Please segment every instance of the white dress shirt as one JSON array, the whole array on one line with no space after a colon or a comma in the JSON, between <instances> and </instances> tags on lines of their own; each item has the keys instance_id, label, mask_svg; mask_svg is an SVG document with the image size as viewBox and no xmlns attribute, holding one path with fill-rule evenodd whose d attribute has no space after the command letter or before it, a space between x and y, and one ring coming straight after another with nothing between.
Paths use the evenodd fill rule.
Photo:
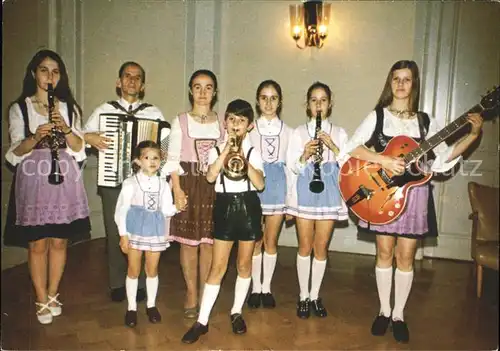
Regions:
<instances>
[{"instance_id":1,"label":"white dress shirt","mask_svg":"<svg viewBox=\"0 0 500 351\"><path fill-rule=\"evenodd\" d=\"M25 130L24 119L19 105L16 103L11 106L9 110L9 132L11 145L5 156L7 161L14 166L18 164L32 153L31 151L21 156L16 156L13 152L21 143L25 138ZM36 111L30 98L25 98L29 123L29 129L32 134L35 134L38 126L48 123L48 116L41 115ZM82 142L82 148L77 152L73 151L69 146L62 150L75 158L77 162L85 160L86 155L84 146ZM65 121L69 126L68 111L67 104L63 102L59 102L59 112ZM72 127L73 133L82 139L81 133L76 128ZM75 107L73 119L74 125L77 118L80 118Z\"/></svg>"},{"instance_id":2,"label":"white dress shirt","mask_svg":"<svg viewBox=\"0 0 500 351\"><path fill-rule=\"evenodd\" d=\"M401 119L394 115L386 108L384 108L384 120L383 133L387 136L396 136L403 135L415 138L420 138L420 132L418 118L408 119ZM372 111L365 119L357 129L340 154L343 160L349 159L347 154L360 145L364 145L371 137L375 129L377 117L375 111ZM446 161L453 151L454 146L448 146L444 141L435 147L434 151L436 158L432 164L431 170L438 173L445 172L453 167L461 158L460 156L449 162ZM430 122L426 139L429 139L441 129L435 119L430 116Z\"/></svg>"},{"instance_id":3,"label":"white dress shirt","mask_svg":"<svg viewBox=\"0 0 500 351\"><path fill-rule=\"evenodd\" d=\"M126 221L127 213L131 205L135 205L145 207L145 192L159 192L159 210L163 213L165 217L171 217L178 212L173 202L173 198L169 184L157 176L150 177L140 171L135 175L131 176L124 181L116 205L114 218L118 228L120 237L128 235L126 228ZM140 184L138 184L137 179L139 180Z\"/></svg>"},{"instance_id":4,"label":"white dress shirt","mask_svg":"<svg viewBox=\"0 0 500 351\"><path fill-rule=\"evenodd\" d=\"M120 110L107 103L104 103L95 109L88 119L84 127L84 132L87 133L95 132L99 132L99 116L104 113L124 113ZM135 116L138 118L152 119L155 120L159 119L163 121L165 120L164 116L158 108L154 106L150 106L136 113ZM138 107L144 101L139 100L131 104L124 99L122 97L116 101L128 111L130 106L132 106L132 110Z\"/></svg>"},{"instance_id":5,"label":"white dress shirt","mask_svg":"<svg viewBox=\"0 0 500 351\"><path fill-rule=\"evenodd\" d=\"M250 191L256 191L256 189L250 180L246 179L235 181L231 180L224 176L224 180L225 188L227 193L240 193L248 191L248 182L250 182ZM263 162L260 154L254 149L252 152L248 161L256 170L260 170L264 175ZM243 152L246 157L251 146L249 139L247 135L243 140L241 145ZM209 152L208 161L209 165L213 164L219 156L216 149L212 148ZM223 171L221 169L221 173L218 176L215 182L215 191L219 193L223 193L224 189L221 183L221 176ZM218 146L221 153L224 149L227 142L225 142Z\"/></svg>"}]
</instances>

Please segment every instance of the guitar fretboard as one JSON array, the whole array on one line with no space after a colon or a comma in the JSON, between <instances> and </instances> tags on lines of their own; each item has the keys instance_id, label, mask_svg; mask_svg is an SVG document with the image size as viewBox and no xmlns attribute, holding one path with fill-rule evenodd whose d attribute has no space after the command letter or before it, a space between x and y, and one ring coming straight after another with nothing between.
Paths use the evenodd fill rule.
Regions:
<instances>
[{"instance_id":1,"label":"guitar fretboard","mask_svg":"<svg viewBox=\"0 0 500 351\"><path fill-rule=\"evenodd\" d=\"M477 104L438 132L428 139L423 142L416 148L404 156L404 160L406 164L413 162L431 150L444 141L463 127L468 123L467 117L469 113L479 113L483 111L483 107L479 104Z\"/></svg>"}]
</instances>

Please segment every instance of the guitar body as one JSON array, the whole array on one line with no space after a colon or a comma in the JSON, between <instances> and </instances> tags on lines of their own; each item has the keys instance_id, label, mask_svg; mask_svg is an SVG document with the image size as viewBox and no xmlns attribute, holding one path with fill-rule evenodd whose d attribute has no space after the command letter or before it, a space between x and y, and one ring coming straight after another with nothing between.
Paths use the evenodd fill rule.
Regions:
<instances>
[{"instance_id":1,"label":"guitar body","mask_svg":"<svg viewBox=\"0 0 500 351\"><path fill-rule=\"evenodd\" d=\"M344 200L357 217L371 224L379 225L388 224L396 220L405 210L408 192L412 187L424 184L431 179L433 173L425 173L419 166L417 161L408 165L404 174L396 176L384 169L378 164L361 160L351 157L341 168L339 179L340 192ZM390 140L384 151L379 154L395 157L402 157L420 146L413 138L405 136L396 136Z\"/></svg>"}]
</instances>

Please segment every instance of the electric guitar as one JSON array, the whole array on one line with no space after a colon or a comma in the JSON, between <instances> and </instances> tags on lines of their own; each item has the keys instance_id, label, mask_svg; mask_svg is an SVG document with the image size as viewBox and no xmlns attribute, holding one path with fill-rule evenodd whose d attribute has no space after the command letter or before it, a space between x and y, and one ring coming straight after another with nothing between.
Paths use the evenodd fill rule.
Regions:
<instances>
[{"instance_id":1,"label":"electric guitar","mask_svg":"<svg viewBox=\"0 0 500 351\"><path fill-rule=\"evenodd\" d=\"M452 122L433 136L419 144L413 138L406 136L397 136L391 139L384 150L380 154L393 157L400 157L404 159L405 165L405 172L400 175L394 175L379 164L351 157L341 168L339 179L339 186L341 195L354 214L361 219L372 224L381 225L393 222L402 214L405 209L408 191L413 187L424 184L431 179L432 173L423 169L422 159L427 153L449 137L468 124L467 113L481 113L484 120L491 119L498 117L498 108L500 104L500 87L496 87L480 100L481 102Z\"/></svg>"}]
</instances>

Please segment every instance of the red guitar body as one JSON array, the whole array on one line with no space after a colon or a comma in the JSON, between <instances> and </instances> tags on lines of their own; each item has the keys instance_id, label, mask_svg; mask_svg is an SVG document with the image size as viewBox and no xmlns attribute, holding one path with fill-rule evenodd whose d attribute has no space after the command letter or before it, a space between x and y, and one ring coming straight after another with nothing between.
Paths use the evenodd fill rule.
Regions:
<instances>
[{"instance_id":1,"label":"red guitar body","mask_svg":"<svg viewBox=\"0 0 500 351\"><path fill-rule=\"evenodd\" d=\"M408 191L413 187L424 184L431 179L433 173L426 173L418 167L418 161L408 165L404 174L395 176L375 163L364 161L351 157L341 168L339 179L340 192L344 200L357 217L372 224L381 225L393 222L404 212L407 200ZM395 157L403 157L420 145L415 140L406 136L396 136L390 140L384 151L379 154Z\"/></svg>"}]
</instances>

